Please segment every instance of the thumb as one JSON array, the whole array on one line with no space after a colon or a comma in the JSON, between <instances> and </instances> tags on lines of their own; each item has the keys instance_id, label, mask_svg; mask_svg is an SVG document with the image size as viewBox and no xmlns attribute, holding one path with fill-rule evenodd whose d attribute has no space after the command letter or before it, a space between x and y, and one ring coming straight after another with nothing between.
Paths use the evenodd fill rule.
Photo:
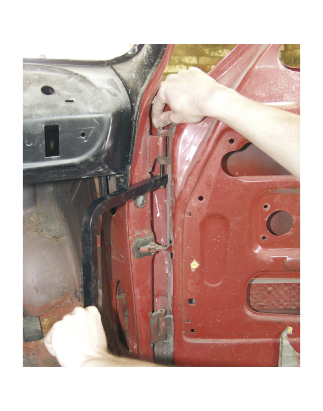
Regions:
<instances>
[{"instance_id":1,"label":"thumb","mask_svg":"<svg viewBox=\"0 0 323 411\"><path fill-rule=\"evenodd\" d=\"M170 116L172 115L172 111L171 110L162 113L156 118L153 119L153 123L156 128L164 127L172 123L171 119L170 121Z\"/></svg>"},{"instance_id":2,"label":"thumb","mask_svg":"<svg viewBox=\"0 0 323 411\"><path fill-rule=\"evenodd\" d=\"M45 337L44 340L44 344L47 349L51 355L55 356L55 352L52 345L52 335L50 331Z\"/></svg>"}]
</instances>

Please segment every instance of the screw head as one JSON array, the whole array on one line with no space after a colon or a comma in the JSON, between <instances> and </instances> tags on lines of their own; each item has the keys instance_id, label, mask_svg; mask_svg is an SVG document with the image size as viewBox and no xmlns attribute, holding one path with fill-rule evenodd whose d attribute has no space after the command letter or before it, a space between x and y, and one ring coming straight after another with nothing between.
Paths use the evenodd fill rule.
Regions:
<instances>
[{"instance_id":1,"label":"screw head","mask_svg":"<svg viewBox=\"0 0 323 411\"><path fill-rule=\"evenodd\" d=\"M135 204L137 208L143 208L146 204L146 194L143 195L136 198L135 199Z\"/></svg>"}]
</instances>

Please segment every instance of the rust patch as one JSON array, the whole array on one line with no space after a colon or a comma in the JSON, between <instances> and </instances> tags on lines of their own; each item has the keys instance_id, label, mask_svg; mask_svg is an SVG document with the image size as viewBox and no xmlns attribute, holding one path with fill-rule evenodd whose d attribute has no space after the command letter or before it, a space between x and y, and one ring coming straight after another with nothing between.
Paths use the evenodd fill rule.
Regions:
<instances>
[{"instance_id":1,"label":"rust patch","mask_svg":"<svg viewBox=\"0 0 323 411\"><path fill-rule=\"evenodd\" d=\"M66 233L63 226L55 217L56 216L49 215L45 212L37 211L30 217L25 217L23 221L24 228L24 232L27 233L27 232L32 236L41 236L45 239L51 240L58 241L62 238L66 238Z\"/></svg>"},{"instance_id":2,"label":"rust patch","mask_svg":"<svg viewBox=\"0 0 323 411\"><path fill-rule=\"evenodd\" d=\"M41 321L41 326L43 331L43 335L47 334L52 327L55 322L59 321L59 318L56 316L49 316Z\"/></svg>"}]
</instances>

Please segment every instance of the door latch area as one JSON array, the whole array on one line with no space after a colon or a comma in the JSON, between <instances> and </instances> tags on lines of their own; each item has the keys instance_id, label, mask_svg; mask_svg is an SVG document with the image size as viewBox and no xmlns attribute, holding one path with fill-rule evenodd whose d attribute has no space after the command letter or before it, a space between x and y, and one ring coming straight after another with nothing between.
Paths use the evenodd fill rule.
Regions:
<instances>
[{"instance_id":1,"label":"door latch area","mask_svg":"<svg viewBox=\"0 0 323 411\"><path fill-rule=\"evenodd\" d=\"M173 335L173 315L167 315L167 311L164 309L159 309L159 310L150 314L150 320L151 340L151 344L155 343L159 341L165 341L169 335Z\"/></svg>"},{"instance_id":2,"label":"door latch area","mask_svg":"<svg viewBox=\"0 0 323 411\"><path fill-rule=\"evenodd\" d=\"M137 259L147 256L151 256L151 255L156 253L156 252L165 250L169 247L165 245L160 245L155 243L153 238L154 237L150 236L149 237L141 238L141 237L136 239L133 245L133 249L134 257Z\"/></svg>"},{"instance_id":3,"label":"door latch area","mask_svg":"<svg viewBox=\"0 0 323 411\"><path fill-rule=\"evenodd\" d=\"M159 251L162 251L167 249L169 247L165 245L156 244L155 242L150 242L149 244L142 246L139 249L140 252L145 253L153 254Z\"/></svg>"}]
</instances>

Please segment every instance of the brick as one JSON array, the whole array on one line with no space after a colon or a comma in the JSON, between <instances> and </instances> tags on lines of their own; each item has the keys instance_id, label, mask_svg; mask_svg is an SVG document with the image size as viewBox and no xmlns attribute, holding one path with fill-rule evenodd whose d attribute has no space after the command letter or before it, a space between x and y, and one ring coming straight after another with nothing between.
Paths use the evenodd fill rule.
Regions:
<instances>
[{"instance_id":1,"label":"brick","mask_svg":"<svg viewBox=\"0 0 323 411\"><path fill-rule=\"evenodd\" d=\"M207 67L209 66L205 65L201 65L199 64L194 67L196 67L205 72L207 72Z\"/></svg>"},{"instance_id":2,"label":"brick","mask_svg":"<svg viewBox=\"0 0 323 411\"><path fill-rule=\"evenodd\" d=\"M185 56L186 52L186 47L187 49L186 45L175 45L174 50L173 48L172 56Z\"/></svg>"},{"instance_id":3,"label":"brick","mask_svg":"<svg viewBox=\"0 0 323 411\"><path fill-rule=\"evenodd\" d=\"M199 46L206 48L212 48L210 49L217 48L222 48L225 46L221 44L204 44Z\"/></svg>"},{"instance_id":4,"label":"brick","mask_svg":"<svg viewBox=\"0 0 323 411\"><path fill-rule=\"evenodd\" d=\"M230 51L238 45L236 44L227 44L223 45L223 48L228 49L230 49Z\"/></svg>"},{"instance_id":5,"label":"brick","mask_svg":"<svg viewBox=\"0 0 323 411\"><path fill-rule=\"evenodd\" d=\"M300 56L300 49L295 49L293 50L285 51L285 57L286 59L298 57Z\"/></svg>"},{"instance_id":6,"label":"brick","mask_svg":"<svg viewBox=\"0 0 323 411\"><path fill-rule=\"evenodd\" d=\"M286 57L283 61L283 65L284 64L288 66L293 66L293 60L292 58L286 59Z\"/></svg>"},{"instance_id":7,"label":"brick","mask_svg":"<svg viewBox=\"0 0 323 411\"><path fill-rule=\"evenodd\" d=\"M170 64L176 64L174 65L181 64L189 64L194 65L198 63L198 61L197 57L193 56L178 56L176 57L172 57L170 61Z\"/></svg>"},{"instance_id":8,"label":"brick","mask_svg":"<svg viewBox=\"0 0 323 411\"><path fill-rule=\"evenodd\" d=\"M176 73L181 70L186 70L187 68L187 66L185 65L167 65L165 71L165 72L170 73Z\"/></svg>"},{"instance_id":9,"label":"brick","mask_svg":"<svg viewBox=\"0 0 323 411\"><path fill-rule=\"evenodd\" d=\"M299 67L300 67L300 56L295 58L294 59L294 66Z\"/></svg>"},{"instance_id":10,"label":"brick","mask_svg":"<svg viewBox=\"0 0 323 411\"><path fill-rule=\"evenodd\" d=\"M203 71L203 72L208 73L212 70L213 67L216 67L213 65L197 65L199 66L195 66Z\"/></svg>"},{"instance_id":11,"label":"brick","mask_svg":"<svg viewBox=\"0 0 323 411\"><path fill-rule=\"evenodd\" d=\"M232 50L228 49L215 49L210 51L210 56L219 57L224 57Z\"/></svg>"},{"instance_id":12,"label":"brick","mask_svg":"<svg viewBox=\"0 0 323 411\"><path fill-rule=\"evenodd\" d=\"M199 56L208 56L210 53L210 49L208 48L201 48L193 47L195 48L188 47L186 51L187 56L188 55Z\"/></svg>"},{"instance_id":13,"label":"brick","mask_svg":"<svg viewBox=\"0 0 323 411\"><path fill-rule=\"evenodd\" d=\"M206 64L215 65L219 63L222 59L222 57L199 57L199 64Z\"/></svg>"}]
</instances>

